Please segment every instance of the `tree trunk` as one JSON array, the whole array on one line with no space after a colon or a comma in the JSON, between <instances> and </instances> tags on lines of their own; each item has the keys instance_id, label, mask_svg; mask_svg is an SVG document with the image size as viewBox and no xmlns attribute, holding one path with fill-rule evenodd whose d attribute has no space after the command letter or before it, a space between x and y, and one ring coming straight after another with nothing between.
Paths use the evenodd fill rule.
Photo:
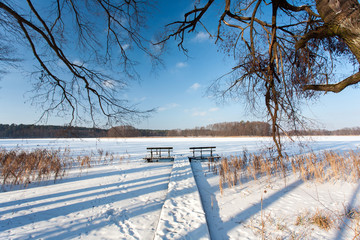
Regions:
<instances>
[{"instance_id":1,"label":"tree trunk","mask_svg":"<svg viewBox=\"0 0 360 240\"><path fill-rule=\"evenodd\" d=\"M347 45L360 64L360 6L358 0L316 0L316 6L319 14L323 20L327 29L333 34L339 37L344 40Z\"/></svg>"},{"instance_id":2,"label":"tree trunk","mask_svg":"<svg viewBox=\"0 0 360 240\"><path fill-rule=\"evenodd\" d=\"M312 38L338 37L343 40L357 60L360 65L360 5L358 0L316 0L316 5L318 12L324 23L324 25L315 30L310 32L296 43L296 49L303 47L308 40ZM336 93L341 91L348 86L360 83L360 71L351 76L335 84L307 85L303 86L303 90L328 91L334 92Z\"/></svg>"}]
</instances>

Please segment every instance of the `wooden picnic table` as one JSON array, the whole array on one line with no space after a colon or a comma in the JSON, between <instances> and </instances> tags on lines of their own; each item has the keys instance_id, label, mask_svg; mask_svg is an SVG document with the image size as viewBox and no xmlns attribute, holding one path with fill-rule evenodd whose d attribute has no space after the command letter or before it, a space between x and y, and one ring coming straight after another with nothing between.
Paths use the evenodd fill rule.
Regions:
<instances>
[{"instance_id":1,"label":"wooden picnic table","mask_svg":"<svg viewBox=\"0 0 360 240\"><path fill-rule=\"evenodd\" d=\"M160 160L164 161L165 160L173 161L174 159L174 157L170 155L174 147L149 147L147 148L149 155L144 158L147 162L157 162Z\"/></svg>"},{"instance_id":2,"label":"wooden picnic table","mask_svg":"<svg viewBox=\"0 0 360 240\"><path fill-rule=\"evenodd\" d=\"M213 160L211 161L217 160L221 157L215 154L214 154L216 146L207 146L205 147L192 147L188 148L192 151L192 156L189 157L189 161L194 160ZM205 152L205 156L204 154Z\"/></svg>"}]
</instances>

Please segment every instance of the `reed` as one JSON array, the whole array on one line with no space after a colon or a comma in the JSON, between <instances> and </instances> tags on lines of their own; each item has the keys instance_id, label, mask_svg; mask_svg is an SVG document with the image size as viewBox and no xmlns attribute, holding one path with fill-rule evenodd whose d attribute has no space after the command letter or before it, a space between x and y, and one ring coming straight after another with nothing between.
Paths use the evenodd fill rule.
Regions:
<instances>
[{"instance_id":1,"label":"reed","mask_svg":"<svg viewBox=\"0 0 360 240\"><path fill-rule=\"evenodd\" d=\"M348 152L338 153L331 151L326 151L317 154L312 153L290 157L288 156L280 159L267 157L262 154L249 154L245 152L240 156L223 157L218 165L214 164L210 167L215 170L219 166L219 172L222 184L227 183L228 187L232 187L242 182L241 179L256 180L260 177L267 176L268 181L271 181L271 178L278 176L285 178L287 173L291 173L296 175L304 181L314 180L320 182L335 180L343 180L353 182L360 180L360 153L352 151Z\"/></svg>"},{"instance_id":2,"label":"reed","mask_svg":"<svg viewBox=\"0 0 360 240\"><path fill-rule=\"evenodd\" d=\"M66 171L74 167L78 167L81 169L89 168L93 165L101 162L104 164L112 163L114 159L114 155L109 152L105 152L99 148L98 153L98 158L94 158L93 154L73 157L69 149L67 148L60 150L37 149L30 151L26 151L18 149L8 151L4 149L0 149L0 175L2 179L2 186L8 185L12 186L22 184L26 187L32 182L37 181L37 182L45 180L52 179L55 181L64 177Z\"/></svg>"},{"instance_id":3,"label":"reed","mask_svg":"<svg viewBox=\"0 0 360 240\"><path fill-rule=\"evenodd\" d=\"M333 222L329 214L325 213L325 212L318 209L311 218L311 223L317 226L322 229L327 230L331 229Z\"/></svg>"},{"instance_id":4,"label":"reed","mask_svg":"<svg viewBox=\"0 0 360 240\"><path fill-rule=\"evenodd\" d=\"M23 184L27 185L33 181L39 181L50 178L48 177L53 176L55 182L59 178L64 176L67 165L66 161L62 161L61 153L60 150L56 150L52 151L44 149L37 149L33 151L29 152L21 150L10 150L12 151L1 150L0 155L0 167L2 180L3 184L9 184L14 185Z\"/></svg>"}]
</instances>

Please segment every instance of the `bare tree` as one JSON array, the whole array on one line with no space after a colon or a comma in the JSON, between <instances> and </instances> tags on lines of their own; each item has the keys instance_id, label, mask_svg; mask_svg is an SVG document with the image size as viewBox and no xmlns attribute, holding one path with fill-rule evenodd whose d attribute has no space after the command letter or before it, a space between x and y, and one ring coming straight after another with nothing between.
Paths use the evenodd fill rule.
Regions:
<instances>
[{"instance_id":1,"label":"bare tree","mask_svg":"<svg viewBox=\"0 0 360 240\"><path fill-rule=\"evenodd\" d=\"M8 72L8 68L9 66L13 67L17 66L15 65L21 61L21 59L19 58L13 57L15 51L13 47L8 45L7 44L5 40L4 41L5 37L1 34L0 35L0 76Z\"/></svg>"},{"instance_id":2,"label":"bare tree","mask_svg":"<svg viewBox=\"0 0 360 240\"><path fill-rule=\"evenodd\" d=\"M133 66L137 63L132 60L130 50L139 51L151 57L156 64L160 62L156 51L152 51L151 43L141 35L141 29L145 24L145 17L151 6L144 1L130 0L91 0L77 1L73 0L21 1L0 0L0 31L3 38L0 42L0 62L10 62L15 59L9 57L10 45L25 51L30 50L36 63L36 70L32 73L35 78L33 102L40 103L44 108L42 119L55 111L64 112L70 112L71 122L81 119L84 113L90 115L93 123L97 122L96 116L100 113L106 116L109 122L125 120L135 116L146 115L150 111L141 111L125 100L121 100L118 93L127 86L129 78L139 78Z\"/></svg>"},{"instance_id":3,"label":"bare tree","mask_svg":"<svg viewBox=\"0 0 360 240\"><path fill-rule=\"evenodd\" d=\"M299 104L302 100L315 97L317 91L326 91L338 92L351 85L360 82L360 73L355 73L349 77L340 81L334 77L334 70L338 60L350 59L354 66L358 66L360 59L360 39L359 4L357 0L305 0L299 1L277 0L270 1L264 0L226 0L220 1L209 0L205 1L194 1L194 8L185 14L183 20L168 24L168 35L162 42L175 37L178 41L178 46L185 51L184 42L186 34L196 31L200 28L204 28L226 54L233 56L237 63L229 74L219 78L210 88L220 97L237 96L244 97L253 107L266 106L267 115L272 125L272 135L278 154L282 157L282 149L280 137L289 127L293 128L304 122L299 113ZM215 19L218 21L216 33L211 33L207 28L206 22L202 20L206 14L213 14L218 13Z\"/></svg>"}]
</instances>

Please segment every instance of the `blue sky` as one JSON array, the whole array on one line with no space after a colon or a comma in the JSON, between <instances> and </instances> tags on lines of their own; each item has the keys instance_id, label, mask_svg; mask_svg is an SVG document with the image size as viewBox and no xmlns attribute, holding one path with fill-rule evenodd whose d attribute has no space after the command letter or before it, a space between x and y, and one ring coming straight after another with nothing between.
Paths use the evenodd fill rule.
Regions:
<instances>
[{"instance_id":1,"label":"blue sky","mask_svg":"<svg viewBox=\"0 0 360 240\"><path fill-rule=\"evenodd\" d=\"M158 129L192 128L198 126L205 126L216 122L266 120L260 116L254 116L245 109L245 104L241 102L228 102L220 104L206 96L206 90L213 81L230 70L233 65L233 60L224 56L218 49L213 40L208 38L203 30L199 28L199 31L188 36L185 46L189 49L189 57L185 56L177 47L175 41L170 41L167 47L169 51L163 57L165 64L164 68L160 68L153 72L148 60L142 55L135 56L140 63L136 68L141 77L141 82L131 81L128 89L120 96L133 103L137 103L139 108L144 110L154 108L158 109L149 118L132 124L137 128ZM36 122L42 113L36 106L32 106L29 101L31 85L27 80L28 76L26 72L32 68L32 63L24 62L24 71L9 69L9 73L3 76L0 82L0 124L31 124ZM318 122L320 127L331 129L360 126L360 90L352 87L337 94L328 93L320 97L317 102L305 104L303 108L304 115ZM155 9L149 23L148 34L157 33L157 28L173 21L181 19L183 13L191 8L191 1L159 1L161 7ZM69 120L53 115L46 124L65 125ZM209 22L210 31L216 31L216 22ZM352 70L346 66L341 70L345 72Z\"/></svg>"}]
</instances>

